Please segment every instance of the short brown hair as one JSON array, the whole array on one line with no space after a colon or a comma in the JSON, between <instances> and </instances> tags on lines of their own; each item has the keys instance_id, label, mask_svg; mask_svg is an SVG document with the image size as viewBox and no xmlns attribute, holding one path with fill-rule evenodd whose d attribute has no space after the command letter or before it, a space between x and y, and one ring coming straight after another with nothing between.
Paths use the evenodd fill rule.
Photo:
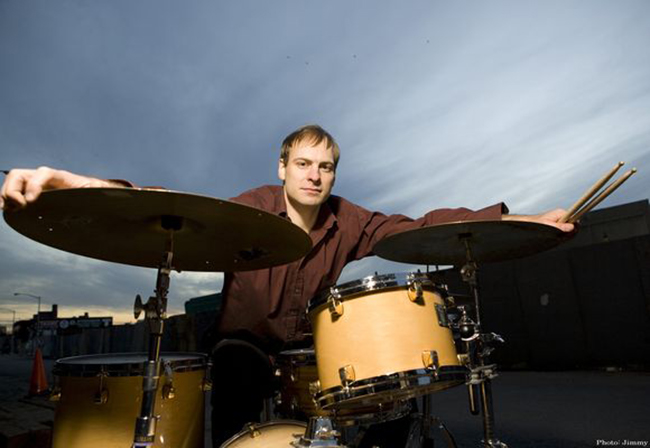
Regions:
<instances>
[{"instance_id":1,"label":"short brown hair","mask_svg":"<svg viewBox=\"0 0 650 448\"><path fill-rule=\"evenodd\" d=\"M320 126L315 124L309 124L299 128L287 136L282 143L280 158L285 164L288 162L289 156L289 152L292 146L305 139L309 139L311 143L318 145L324 140L326 140L327 148L332 150L335 167L338 163L340 155L339 146L332 136Z\"/></svg>"}]
</instances>

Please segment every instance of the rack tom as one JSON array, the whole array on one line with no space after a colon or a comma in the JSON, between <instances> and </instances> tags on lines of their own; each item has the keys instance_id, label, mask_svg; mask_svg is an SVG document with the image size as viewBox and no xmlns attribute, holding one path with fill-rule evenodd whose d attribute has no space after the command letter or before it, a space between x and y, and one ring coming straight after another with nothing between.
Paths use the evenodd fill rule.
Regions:
<instances>
[{"instance_id":1,"label":"rack tom","mask_svg":"<svg viewBox=\"0 0 650 448\"><path fill-rule=\"evenodd\" d=\"M327 410L320 408L314 397L318 384L318 372L316 364L316 355L313 349L297 349L280 352L276 358L276 375L280 380L280 390L275 400L275 410L281 417L296 420L307 420L311 417L328 417L339 426L350 426L362 424L371 424L393 420L409 414L411 408L408 401L402 401L372 404L351 409Z\"/></svg>"},{"instance_id":2,"label":"rack tom","mask_svg":"<svg viewBox=\"0 0 650 448\"><path fill-rule=\"evenodd\" d=\"M332 287L311 301L308 307L308 313L313 329L319 381L315 395L317 403L324 409L354 408L368 404L394 402L434 392L464 383L467 370L459 362L445 306L445 289L434 283L428 275L420 273L403 273L371 276Z\"/></svg>"}]
</instances>

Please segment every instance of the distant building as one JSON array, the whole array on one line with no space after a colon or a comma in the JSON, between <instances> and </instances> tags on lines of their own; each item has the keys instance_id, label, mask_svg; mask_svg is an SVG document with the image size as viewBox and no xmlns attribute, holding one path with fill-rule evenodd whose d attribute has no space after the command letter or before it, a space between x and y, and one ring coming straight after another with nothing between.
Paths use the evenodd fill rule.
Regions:
<instances>
[{"instance_id":1,"label":"distant building","mask_svg":"<svg viewBox=\"0 0 650 448\"><path fill-rule=\"evenodd\" d=\"M222 293L217 293L193 298L185 302L185 313L188 315L195 315L200 313L209 312L216 312L220 309L222 301Z\"/></svg>"}]
</instances>

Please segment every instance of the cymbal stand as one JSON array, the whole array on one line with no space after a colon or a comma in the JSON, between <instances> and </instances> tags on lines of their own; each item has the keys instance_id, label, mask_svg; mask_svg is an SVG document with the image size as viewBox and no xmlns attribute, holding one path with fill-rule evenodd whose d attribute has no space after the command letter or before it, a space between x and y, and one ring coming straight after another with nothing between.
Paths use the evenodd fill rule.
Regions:
<instances>
[{"instance_id":1,"label":"cymbal stand","mask_svg":"<svg viewBox=\"0 0 650 448\"><path fill-rule=\"evenodd\" d=\"M447 447L452 448L457 448L456 441L443 422L437 417L432 414L430 398L430 395L425 395L422 399L422 413L417 413L414 417L419 428L419 434L417 434L417 446L420 448L434 448L434 440L431 434L433 429L435 428L439 429L444 437ZM410 436L406 446L412 446Z\"/></svg>"},{"instance_id":2,"label":"cymbal stand","mask_svg":"<svg viewBox=\"0 0 650 448\"><path fill-rule=\"evenodd\" d=\"M472 255L470 244L471 233L459 237L466 250L466 262L460 270L462 278L470 287L474 300L476 322L470 318L465 308L461 308L461 317L459 323L461 338L465 345L469 360L468 366L470 370L467 384L468 388L470 404L470 412L474 415L479 414L478 405L480 401L484 432L483 447L488 448L507 448L507 445L496 438L494 432L494 414L491 385L491 380L497 376L496 369L496 364L486 364L489 354L494 350L489 344L494 341L504 342L502 338L494 333L481 333L481 319L478 280L477 278L478 266Z\"/></svg>"},{"instance_id":3,"label":"cymbal stand","mask_svg":"<svg viewBox=\"0 0 650 448\"><path fill-rule=\"evenodd\" d=\"M147 304L143 304L140 295L135 296L134 315L136 320L144 310L146 321L149 327L149 342L148 359L146 363L142 386L142 400L140 414L136 419L133 448L151 447L155 442L156 425L159 417L154 415L156 394L158 387L160 367L161 367L160 354L161 343L164 327L164 319L166 319L167 297L170 281L170 273L172 269L173 251L173 232L180 229L182 225L181 217L163 216L161 222L162 228L168 231L166 246L157 274L155 295L148 298Z\"/></svg>"}]
</instances>

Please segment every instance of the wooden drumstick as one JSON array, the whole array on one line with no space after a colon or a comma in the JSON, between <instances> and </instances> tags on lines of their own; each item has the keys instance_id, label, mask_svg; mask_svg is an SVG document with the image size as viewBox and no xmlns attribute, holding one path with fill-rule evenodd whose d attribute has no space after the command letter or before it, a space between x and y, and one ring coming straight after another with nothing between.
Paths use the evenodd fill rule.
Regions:
<instances>
[{"instance_id":1,"label":"wooden drumstick","mask_svg":"<svg viewBox=\"0 0 650 448\"><path fill-rule=\"evenodd\" d=\"M586 206L569 218L568 222L573 223L579 220L583 215L591 210L600 203L630 177L637 172L635 167L627 172L603 191L596 197L591 200Z\"/></svg>"},{"instance_id":2,"label":"wooden drumstick","mask_svg":"<svg viewBox=\"0 0 650 448\"><path fill-rule=\"evenodd\" d=\"M560 223L564 223L568 221L571 216L581 207L617 172L620 167L624 165L624 161L619 161L612 169L593 185L590 189L586 191L580 199L570 207L570 208L565 214L559 221Z\"/></svg>"}]
</instances>

